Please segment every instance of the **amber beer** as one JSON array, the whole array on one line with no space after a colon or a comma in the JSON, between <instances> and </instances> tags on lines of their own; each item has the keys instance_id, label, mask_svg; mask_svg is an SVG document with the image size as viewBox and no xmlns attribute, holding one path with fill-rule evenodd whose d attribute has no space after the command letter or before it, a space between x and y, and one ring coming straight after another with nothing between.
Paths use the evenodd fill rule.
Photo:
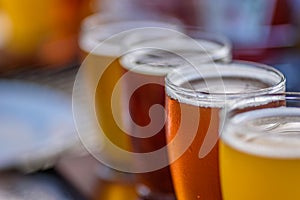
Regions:
<instances>
[{"instance_id":1,"label":"amber beer","mask_svg":"<svg viewBox=\"0 0 300 200\"><path fill-rule=\"evenodd\" d=\"M300 140L299 136L300 132L300 93L295 93L291 94L266 95L242 99L234 105L228 106L227 117L225 121L225 126L220 141L220 167L222 191L224 200L251 200L255 199L260 200L279 200L284 199L289 200L300 199L300 192L298 188L300 181L300 174L299 170L300 164ZM285 102L285 106L269 108L262 108L251 110L240 111L241 108L247 108L256 105L266 104L268 102Z\"/></svg>"},{"instance_id":2,"label":"amber beer","mask_svg":"<svg viewBox=\"0 0 300 200\"><path fill-rule=\"evenodd\" d=\"M147 41L158 48L161 44L161 49L149 48L136 50L126 55L120 60L124 71L125 78L123 83L124 89L123 99L129 99L129 105L123 105L122 109L129 109L129 116L124 116L125 122L124 126L127 126L131 132L137 135L150 135L152 130L148 129L141 131L133 128L132 124L135 123L140 126L146 126L155 120L165 121L165 112L156 113L151 120L149 114L151 106L158 105L165 106L165 89L164 84L165 75L182 64L187 62L186 58L200 62L208 62L215 59L219 61L226 60L230 60L231 56L231 48L225 44L203 39L195 41L189 41L184 38L176 38L170 37L163 40ZM139 195L148 199L175 199L174 191L169 166L150 172L141 173L137 175L138 181L137 191ZM135 137L131 137L131 143L134 152L139 153L146 153L158 150L166 146L165 126L161 126L159 131L150 137L143 138ZM191 42L198 42L201 47L194 48L186 46ZM164 152L159 159L163 160L168 159L167 151ZM142 166L150 165L148 162L138 163ZM127 92L138 86L136 90L131 94ZM181 53L185 58L181 57L175 53ZM171 51L163 50L165 46ZM173 40L177 41L176 45Z\"/></svg>"},{"instance_id":3,"label":"amber beer","mask_svg":"<svg viewBox=\"0 0 300 200\"><path fill-rule=\"evenodd\" d=\"M129 99L130 97L129 105L124 105L125 108L127 106L130 112L131 116L125 116L125 126L131 126L130 120L141 126L145 126L150 123L149 110L153 105L158 104L164 107L165 103L165 98L164 77L167 71L169 71L172 66L168 66L167 62L168 57L172 57L173 55L163 51L153 50L147 50L143 51L138 51L128 54L121 59L121 63L124 68L124 73L127 77L124 81L124 98ZM165 167L159 170L151 172L139 174L137 175L138 181L137 190L140 196L154 199L158 196L165 196L161 199L175 199L173 196L174 192L169 167ZM154 151L164 147L166 145L165 128L161 126L161 130L152 137L146 138L131 137L132 148L134 152L141 153L153 152ZM125 92L139 84L140 80L143 80L148 83L139 87L131 96ZM158 117L164 120L164 113L161 112ZM167 159L167 152L162 155L162 159ZM152 61L154 64L158 62L162 64L157 66L155 65L151 66ZM135 134L151 134L150 130L147 132ZM149 194L143 192L146 187L146 191L150 191ZM137 130L131 129L132 133ZM148 163L140 163L146 165Z\"/></svg>"},{"instance_id":4,"label":"amber beer","mask_svg":"<svg viewBox=\"0 0 300 200\"><path fill-rule=\"evenodd\" d=\"M270 67L254 63L237 61L227 64L211 64L195 67L188 67L177 70L169 74L166 79L166 84L167 98L166 102L167 112L167 142L171 142L178 134L186 135L186 138L195 133L195 137L189 146L186 150L182 149L180 141L169 147L169 155L172 160L182 150L183 154L171 164L171 171L175 189L178 200L195 199L222 199L219 174L219 157L218 150L219 126L222 127L220 121L219 112L228 101L236 98L253 94L273 93L285 90L285 79L281 73ZM183 122L182 116L190 118ZM192 130L193 126L196 131Z\"/></svg>"}]
</instances>

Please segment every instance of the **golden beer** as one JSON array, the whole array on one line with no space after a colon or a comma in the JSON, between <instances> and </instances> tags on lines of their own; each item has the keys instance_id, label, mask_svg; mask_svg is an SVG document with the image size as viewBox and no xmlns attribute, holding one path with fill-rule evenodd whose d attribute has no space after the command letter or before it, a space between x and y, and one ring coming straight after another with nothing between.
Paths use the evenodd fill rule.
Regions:
<instances>
[{"instance_id":1,"label":"golden beer","mask_svg":"<svg viewBox=\"0 0 300 200\"><path fill-rule=\"evenodd\" d=\"M131 160L127 157L117 151L121 150L130 151L131 149L128 135L121 129L122 125L120 88L116 87L116 83L122 78L122 69L119 62L119 57L125 52L127 47L123 46L125 38L134 33L133 29L151 26L152 27L162 27L174 29L178 26L176 25L165 22L149 21L119 21L115 19L110 19L106 16L97 14L89 17L83 22L81 36L79 43L84 55L86 56L83 64L83 73L88 86L88 94L95 103L95 112L99 125L106 137L105 142L102 143L102 155L106 161L110 162L105 164L111 164L121 168L129 168ZM139 35L142 33L138 31L137 36L142 38L147 36ZM99 141L104 138L99 134ZM112 101L113 93L116 101ZM99 129L99 127L93 127L93 129ZM111 112L114 109L116 113ZM125 32L130 30L130 32Z\"/></svg>"},{"instance_id":2,"label":"golden beer","mask_svg":"<svg viewBox=\"0 0 300 200\"><path fill-rule=\"evenodd\" d=\"M112 29L108 24L88 30L85 30L81 35L80 46L83 52L86 56L83 65L84 65L83 72L88 85L90 85L88 93L91 97L95 99L95 112L98 120L97 120L105 135L112 143L122 149L129 150L130 146L127 135L122 131L116 123L116 120L122 121L120 112L113 116L112 111L111 98L116 82L121 78L121 68L118 59L121 47L116 43L109 43L103 44L104 47L97 49L97 45L101 44L101 42L108 38L107 31L111 34L117 33L118 30ZM115 163L121 165L126 165L129 159L118 155L113 148L110 148L111 144L104 143L104 149L106 149L106 158ZM120 101L114 104L116 110L120 110ZM116 91L116 96L120 95L120 91ZM99 141L101 138L99 134Z\"/></svg>"},{"instance_id":3,"label":"golden beer","mask_svg":"<svg viewBox=\"0 0 300 200\"><path fill-rule=\"evenodd\" d=\"M288 95L277 96L263 96L246 100L247 101L238 105L244 107L249 107L250 102L254 105L259 103L271 101L285 102L286 106L283 105L272 108L263 108L229 114L222 135L220 145L220 169L223 199L226 200L237 200L241 199L248 200L279 200L283 199L288 200L300 199L300 192L298 188L300 181L300 121L299 94ZM266 98L262 101L258 103L257 98ZM292 106L289 102L293 102Z\"/></svg>"}]
</instances>

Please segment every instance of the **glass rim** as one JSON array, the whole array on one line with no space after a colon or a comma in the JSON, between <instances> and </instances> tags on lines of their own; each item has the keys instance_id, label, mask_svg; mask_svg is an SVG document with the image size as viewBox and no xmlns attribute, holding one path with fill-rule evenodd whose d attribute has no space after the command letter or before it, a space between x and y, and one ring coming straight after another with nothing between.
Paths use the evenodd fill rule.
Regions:
<instances>
[{"instance_id":1,"label":"glass rim","mask_svg":"<svg viewBox=\"0 0 300 200\"><path fill-rule=\"evenodd\" d=\"M182 96L190 98L195 101L206 101L214 103L221 102L225 104L221 107L224 107L227 100L235 99L255 95L259 95L271 93L276 93L281 92L285 89L286 79L284 75L278 70L271 66L260 63L249 61L238 60L234 60L229 63L205 63L198 66L193 66L179 67L167 74L165 78L165 82L167 93L170 97L169 93L174 93L178 96ZM206 92L199 90L195 90L186 88L174 83L173 76L183 73L191 73L196 70L201 73L204 69L208 71L212 67L217 67L220 69L227 70L226 65L230 66L231 64L232 66L236 65L237 67L241 65L242 69L245 66L265 71L269 71L273 73L273 75L277 76L278 80L275 84L269 87L265 88L258 89L253 91L242 92L232 93ZM216 78L222 78L221 76ZM203 79L205 80L205 75Z\"/></svg>"},{"instance_id":2,"label":"glass rim","mask_svg":"<svg viewBox=\"0 0 300 200\"><path fill-rule=\"evenodd\" d=\"M141 18L130 17L128 16L124 18L115 17L115 16L108 13L95 13L86 17L82 20L80 28L81 28L81 31L86 31L94 29L100 26L103 27L101 26L112 24L124 23L124 24L128 22L132 23L135 22L151 22L162 25L165 24L169 24L178 25L182 26L182 22L177 18L173 16L165 15L161 14L155 17Z\"/></svg>"},{"instance_id":3,"label":"glass rim","mask_svg":"<svg viewBox=\"0 0 300 200\"><path fill-rule=\"evenodd\" d=\"M138 56L142 56L153 55L150 53L154 52L159 51L166 53L170 53L170 56L172 52L160 49L146 48L136 50L130 51L123 55L119 60L120 63L122 67L123 68L129 71L132 71L140 74L158 76L164 77L168 72L176 67L175 65L173 66L169 66L168 64L162 63L158 64L146 63L136 64L140 61L136 58L141 58ZM180 59L182 57L176 54L174 54Z\"/></svg>"},{"instance_id":4,"label":"glass rim","mask_svg":"<svg viewBox=\"0 0 300 200\"><path fill-rule=\"evenodd\" d=\"M292 92L288 91L286 92L282 92L263 94L256 94L239 98L238 99L234 99L229 102L225 105L226 111L228 113L232 112L235 110L241 109L241 108L253 105L255 104L250 102L253 102L249 100L263 100L266 98L270 98L265 100L269 100L268 102L270 102L270 100L275 100L281 99L292 100L299 100L300 103L300 92Z\"/></svg>"},{"instance_id":5,"label":"glass rim","mask_svg":"<svg viewBox=\"0 0 300 200\"><path fill-rule=\"evenodd\" d=\"M86 18L82 23L81 28L79 39L79 44L80 48L86 51L91 52L97 52L97 46L102 43L108 40L110 41L105 44L110 51L120 52L124 47L124 42L127 35L126 32L132 34L132 30L133 31L139 32L140 29L147 28L168 29L172 30L179 29L181 25L169 22L160 21L148 19L142 20L137 19L115 20L113 19L109 22L105 22L102 24L93 25L90 29L86 27L91 26L86 24L93 24L92 20L93 21L100 20L102 19L98 19L98 16L102 17L102 14L96 14ZM118 41L111 41L110 38L118 38ZM105 15L103 21L106 18L110 18ZM117 36L118 33L122 36Z\"/></svg>"},{"instance_id":6,"label":"glass rim","mask_svg":"<svg viewBox=\"0 0 300 200\"><path fill-rule=\"evenodd\" d=\"M220 137L223 142L233 148L243 152L259 156L267 157L291 159L296 158L300 158L300 138L295 139L294 137L286 139L285 134L279 134L282 132L275 133L272 136L268 131L274 128L278 128L281 123L276 121L277 117L295 117L300 118L300 92L282 92L279 93L259 95L255 95L234 100L227 104L224 109L221 110ZM276 120L271 123L267 124L256 124L259 125L268 125L261 129L257 129L254 127L247 125L247 122L263 119L270 117ZM273 102L279 102L284 100L284 104L279 104L274 107L265 107L263 106ZM260 139L271 142L269 143L254 143L248 142L254 139ZM276 143L272 144L272 137L276 136L276 141L280 140L283 143ZM288 104L285 103L292 102L298 102L297 106ZM300 130L288 129L285 131L296 131L300 133ZM292 148L295 152L291 153ZM246 109L252 107L255 109ZM297 108L297 110L293 110L293 108Z\"/></svg>"},{"instance_id":7,"label":"glass rim","mask_svg":"<svg viewBox=\"0 0 300 200\"><path fill-rule=\"evenodd\" d=\"M179 25L179 29L169 29L170 34L159 37L148 38L144 39L140 39L141 35L137 34L133 34L126 37L124 43L128 48L130 50L145 48L154 48L177 52L182 51L182 44L180 48L176 48L164 45L158 41L166 41L170 40L173 44L175 39L177 44L180 40L180 42L186 42L188 48L192 45L194 47L194 43L198 43L198 48L194 50L199 52L199 50L203 51L204 50L211 56L213 60L218 60L230 57L231 60L232 43L228 38L221 34L213 32L206 31L203 27L197 26ZM202 47L203 42L209 42L212 44L220 46L210 51ZM192 35L190 30L194 33ZM187 49L188 50L192 50L194 49Z\"/></svg>"}]
</instances>

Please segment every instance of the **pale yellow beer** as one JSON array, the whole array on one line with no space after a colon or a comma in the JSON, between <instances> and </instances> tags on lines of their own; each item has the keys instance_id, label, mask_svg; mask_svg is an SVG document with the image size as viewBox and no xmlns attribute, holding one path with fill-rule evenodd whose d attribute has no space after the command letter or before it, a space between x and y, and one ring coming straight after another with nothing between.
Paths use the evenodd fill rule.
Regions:
<instances>
[{"instance_id":1,"label":"pale yellow beer","mask_svg":"<svg viewBox=\"0 0 300 200\"><path fill-rule=\"evenodd\" d=\"M264 96L246 99L241 100L236 109L228 114L224 130L221 137L220 148L220 169L223 200L229 200L291 200L300 199L300 189L299 191L300 180L300 98L299 94ZM259 105L277 102L279 106L271 108L264 108ZM250 112L247 108L251 108Z\"/></svg>"}]
</instances>

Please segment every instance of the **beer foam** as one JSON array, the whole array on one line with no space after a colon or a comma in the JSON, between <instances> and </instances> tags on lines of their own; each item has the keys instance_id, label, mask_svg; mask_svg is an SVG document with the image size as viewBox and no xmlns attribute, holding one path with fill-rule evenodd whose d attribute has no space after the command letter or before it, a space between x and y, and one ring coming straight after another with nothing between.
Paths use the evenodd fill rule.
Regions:
<instances>
[{"instance_id":1,"label":"beer foam","mask_svg":"<svg viewBox=\"0 0 300 200\"><path fill-rule=\"evenodd\" d=\"M184 70L177 69L167 76L166 81L166 93L172 98L182 103L190 104L195 106L208 107L216 107L220 108L225 106L226 102L233 99L256 94L264 93L272 88L272 87L277 86L273 92L278 92L284 90L284 77L276 70L272 71L268 66L260 67L254 66L246 62L234 62L232 63L213 63L203 64L193 68L187 66Z\"/></svg>"},{"instance_id":2,"label":"beer foam","mask_svg":"<svg viewBox=\"0 0 300 200\"><path fill-rule=\"evenodd\" d=\"M290 107L278 107L276 108L268 108L250 111L236 115L229 121L224 130L221 137L226 144L239 151L257 156L284 159L291 159L300 158L300 108Z\"/></svg>"},{"instance_id":3,"label":"beer foam","mask_svg":"<svg viewBox=\"0 0 300 200\"><path fill-rule=\"evenodd\" d=\"M124 56L119 60L121 64L125 69L133 71L137 73L149 75L164 76L171 70L181 65L187 65L188 63L185 59L174 53L158 49L142 49L130 53Z\"/></svg>"}]
</instances>

